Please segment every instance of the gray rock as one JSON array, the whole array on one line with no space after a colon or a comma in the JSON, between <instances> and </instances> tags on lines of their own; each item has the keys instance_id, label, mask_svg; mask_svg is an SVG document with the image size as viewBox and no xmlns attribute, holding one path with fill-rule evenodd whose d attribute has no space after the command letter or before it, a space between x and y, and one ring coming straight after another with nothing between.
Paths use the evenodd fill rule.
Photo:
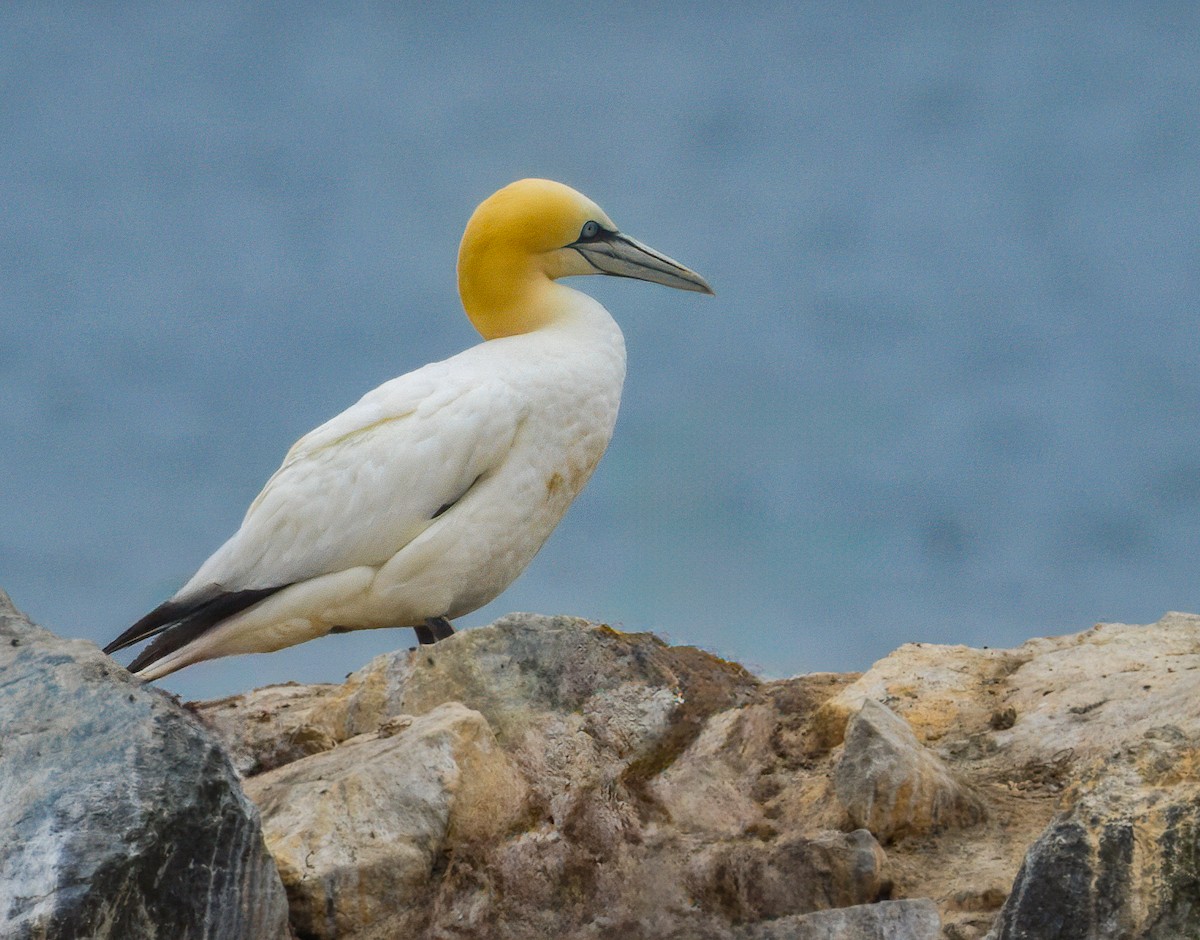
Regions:
<instances>
[{"instance_id":1,"label":"gray rock","mask_svg":"<svg viewBox=\"0 0 1200 940\"><path fill-rule=\"evenodd\" d=\"M578 618L516 613L501 618L487 628L459 633L446 642L419 649L402 695L404 710L416 715L445 702L458 700L483 714L502 740L515 741L530 729L539 730L548 715L581 715L585 731L604 749L626 759L661 742L662 737L682 723L687 728L675 734L690 743L710 714L745 699L758 683L744 668L688 647L670 647L651 634L624 633Z\"/></svg>"},{"instance_id":2,"label":"gray rock","mask_svg":"<svg viewBox=\"0 0 1200 940\"><path fill-rule=\"evenodd\" d=\"M0 828L0 936L49 938L258 940L289 937L286 898L276 868L265 847L256 810L243 795L228 759L195 719L158 690L144 686L86 641L60 639L29 622L0 590Z\"/></svg>"},{"instance_id":3,"label":"gray rock","mask_svg":"<svg viewBox=\"0 0 1200 940\"><path fill-rule=\"evenodd\" d=\"M401 696L404 710L416 716L447 702L458 701L485 716L501 745L511 752L556 822L577 815L596 790L621 792L621 801L644 815L658 809L650 781L696 740L710 716L749 699L759 682L742 667L693 648L668 646L651 634L624 633L577 618L511 613L485 628L463 632L416 653Z\"/></svg>"},{"instance_id":4,"label":"gray rock","mask_svg":"<svg viewBox=\"0 0 1200 940\"><path fill-rule=\"evenodd\" d=\"M853 823L867 829L884 842L909 835L923 835L973 825L986 817L982 802L968 787L956 780L937 755L925 748L917 739L907 722L878 702L867 698L847 726L843 754L834 774L835 791Z\"/></svg>"},{"instance_id":5,"label":"gray rock","mask_svg":"<svg viewBox=\"0 0 1200 940\"><path fill-rule=\"evenodd\" d=\"M941 924L936 904L929 898L883 902L824 911L772 921L747 928L736 940L941 940Z\"/></svg>"}]
</instances>

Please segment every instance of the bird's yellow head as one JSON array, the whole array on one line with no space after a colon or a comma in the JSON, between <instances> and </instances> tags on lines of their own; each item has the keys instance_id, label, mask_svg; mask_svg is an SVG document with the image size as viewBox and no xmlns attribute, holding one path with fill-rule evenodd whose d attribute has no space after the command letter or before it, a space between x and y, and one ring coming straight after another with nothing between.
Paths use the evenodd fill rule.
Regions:
<instances>
[{"instance_id":1,"label":"bird's yellow head","mask_svg":"<svg viewBox=\"0 0 1200 940\"><path fill-rule=\"evenodd\" d=\"M544 325L555 316L550 287L554 279L570 275L607 274L648 280L682 289L713 293L697 273L620 233L604 211L587 197L560 183L539 179L524 179L506 186L479 205L468 223L460 248L458 263L459 290L465 310L478 331L487 339L528 332Z\"/></svg>"}]
</instances>

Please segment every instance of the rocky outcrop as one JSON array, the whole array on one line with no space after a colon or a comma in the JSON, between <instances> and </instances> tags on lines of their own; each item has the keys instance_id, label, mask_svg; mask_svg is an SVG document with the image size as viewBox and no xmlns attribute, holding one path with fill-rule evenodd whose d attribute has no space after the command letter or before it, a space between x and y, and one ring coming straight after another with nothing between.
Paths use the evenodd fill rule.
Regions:
<instances>
[{"instance_id":1,"label":"rocky outcrop","mask_svg":"<svg viewBox=\"0 0 1200 940\"><path fill-rule=\"evenodd\" d=\"M1010 651L907 644L860 675L813 674L767 683L710 654L571 618L514 615L435 645L381 656L340 685L278 686L192 707L238 766L286 888L292 927L300 938L567 938L695 938L699 940L1164 938L1200 935L1200 618L1174 614L1151 626L1101 625L1077 635L1034 640ZM199 755L228 769L204 734L168 753L188 777ZM48 854L10 854L0 885L36 877ZM98 657L89 661L125 691L171 706ZM254 890L248 868L224 861L243 907ZM174 794L161 806L190 806L183 815L225 812ZM108 882L84 874L89 890L115 904ZM13 674L44 682L38 667L23 662ZM10 706L33 719L28 697ZM194 730L193 720L175 709L169 713ZM86 790L79 775L64 785Z\"/></svg>"},{"instance_id":2,"label":"rocky outcrop","mask_svg":"<svg viewBox=\"0 0 1200 940\"><path fill-rule=\"evenodd\" d=\"M844 740L852 716L867 699L882 702L907 721L919 740L942 757L957 779L970 783L983 802L988 818L965 833L963 842L945 834L924 848L911 840L888 853L897 876L897 893L938 898L947 936L1006 938L1162 938L1200 935L1196 815L1200 810L1200 763L1200 616L1169 614L1152 626L1101 624L1076 635L1032 640L1011 651L911 644L901 648L819 706L816 733L826 744Z\"/></svg>"},{"instance_id":3,"label":"rocky outcrop","mask_svg":"<svg viewBox=\"0 0 1200 940\"><path fill-rule=\"evenodd\" d=\"M257 811L243 794L232 766L212 736L189 714L162 693L135 680L88 642L61 640L23 618L0 591L0 797L0 936L6 938L208 938L224 940L288 937L286 896L263 840Z\"/></svg>"},{"instance_id":4,"label":"rocky outcrop","mask_svg":"<svg viewBox=\"0 0 1200 940\"><path fill-rule=\"evenodd\" d=\"M1150 937L1186 935L1197 916L1195 748L1200 740L1200 619L1177 614L1149 627L1103 625L1075 636L1035 640L1011 651L909 644L858 676L815 674L766 684L715 657L577 620L516 615L429 648L381 657L340 686L276 688L200 707L251 775L246 788L260 802L293 899L293 922L306 936L385 937L400 929L425 937L694 937L703 938L892 937ZM350 817L386 824L395 858L382 867L391 882L348 860L372 840ZM305 855L313 867L294 873L300 831L353 833ZM350 816L332 828L316 820L343 811ZM382 800L356 794L384 792L384 780L398 792ZM319 874L325 858L344 883ZM491 828L474 826L482 805Z\"/></svg>"}]
</instances>

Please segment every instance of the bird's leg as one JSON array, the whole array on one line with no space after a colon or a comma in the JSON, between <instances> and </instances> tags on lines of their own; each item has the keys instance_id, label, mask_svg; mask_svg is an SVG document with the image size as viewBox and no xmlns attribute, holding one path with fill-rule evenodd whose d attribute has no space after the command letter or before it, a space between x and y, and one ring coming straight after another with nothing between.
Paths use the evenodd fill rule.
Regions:
<instances>
[{"instance_id":1,"label":"bird's leg","mask_svg":"<svg viewBox=\"0 0 1200 940\"><path fill-rule=\"evenodd\" d=\"M413 628L415 632L419 645L423 646L427 645L431 645L435 643L436 639L430 627L423 625L418 625Z\"/></svg>"},{"instance_id":2,"label":"bird's leg","mask_svg":"<svg viewBox=\"0 0 1200 940\"><path fill-rule=\"evenodd\" d=\"M422 644L430 644L447 638L455 633L453 626L445 616L431 618L426 618L425 628L416 628L418 637Z\"/></svg>"}]
</instances>

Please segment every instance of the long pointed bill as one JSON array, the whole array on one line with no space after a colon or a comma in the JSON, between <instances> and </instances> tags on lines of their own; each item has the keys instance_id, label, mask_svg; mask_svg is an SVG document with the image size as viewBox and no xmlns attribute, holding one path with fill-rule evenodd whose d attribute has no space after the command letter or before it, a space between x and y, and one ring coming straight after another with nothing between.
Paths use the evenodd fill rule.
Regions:
<instances>
[{"instance_id":1,"label":"long pointed bill","mask_svg":"<svg viewBox=\"0 0 1200 940\"><path fill-rule=\"evenodd\" d=\"M603 232L598 238L574 243L570 246L579 252L599 273L648 281L679 289L713 294L712 289L700 275L670 258L620 232Z\"/></svg>"}]
</instances>

